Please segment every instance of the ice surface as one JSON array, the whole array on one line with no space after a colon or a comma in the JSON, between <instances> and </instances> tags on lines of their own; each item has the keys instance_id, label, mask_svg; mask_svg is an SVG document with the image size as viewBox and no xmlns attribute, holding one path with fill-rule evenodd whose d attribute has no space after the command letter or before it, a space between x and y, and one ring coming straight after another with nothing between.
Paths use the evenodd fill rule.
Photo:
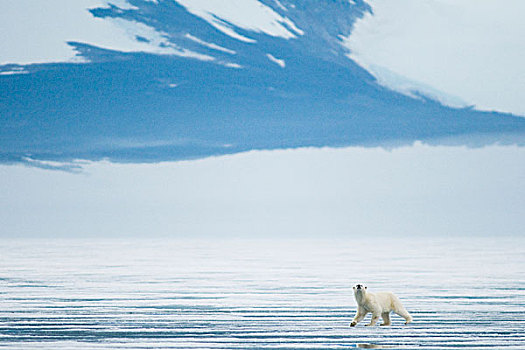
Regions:
<instances>
[{"instance_id":1,"label":"ice surface","mask_svg":"<svg viewBox=\"0 0 525 350\"><path fill-rule=\"evenodd\" d=\"M386 345L396 349L493 348L520 349L523 345L525 294L523 238L476 238L440 239L406 238L373 239L364 234L358 238L339 240L65 240L2 241L0 253L0 347L9 349L180 348L234 349L249 348L322 348L331 349L355 347L359 344ZM370 290L389 290L395 292L414 317L414 323L405 327L401 318L392 316L392 327L348 327L356 308L350 287L357 282L366 284Z\"/></svg>"}]
</instances>

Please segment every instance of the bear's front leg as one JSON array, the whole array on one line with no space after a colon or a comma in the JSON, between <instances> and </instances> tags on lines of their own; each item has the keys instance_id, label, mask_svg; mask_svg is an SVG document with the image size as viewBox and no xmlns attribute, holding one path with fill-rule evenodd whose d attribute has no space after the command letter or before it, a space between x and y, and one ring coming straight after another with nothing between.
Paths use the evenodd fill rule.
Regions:
<instances>
[{"instance_id":1,"label":"bear's front leg","mask_svg":"<svg viewBox=\"0 0 525 350\"><path fill-rule=\"evenodd\" d=\"M359 308L358 308L357 312L351 324L349 325L352 327L356 326L358 322L362 321L368 312L363 309Z\"/></svg>"},{"instance_id":2,"label":"bear's front leg","mask_svg":"<svg viewBox=\"0 0 525 350\"><path fill-rule=\"evenodd\" d=\"M384 312L386 313L382 313L383 323L379 326L387 326L391 325L390 314L390 312Z\"/></svg>"},{"instance_id":3,"label":"bear's front leg","mask_svg":"<svg viewBox=\"0 0 525 350\"><path fill-rule=\"evenodd\" d=\"M369 323L364 326L374 326L379 318L380 314L381 313L373 313L371 318L370 323Z\"/></svg>"}]
</instances>

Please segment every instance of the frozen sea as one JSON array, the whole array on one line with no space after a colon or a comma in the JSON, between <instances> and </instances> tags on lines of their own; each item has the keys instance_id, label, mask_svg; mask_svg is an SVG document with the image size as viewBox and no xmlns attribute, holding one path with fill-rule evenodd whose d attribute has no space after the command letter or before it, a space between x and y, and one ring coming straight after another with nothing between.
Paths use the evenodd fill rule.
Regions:
<instances>
[{"instance_id":1,"label":"frozen sea","mask_svg":"<svg viewBox=\"0 0 525 350\"><path fill-rule=\"evenodd\" d=\"M525 349L525 238L378 238L362 237L343 239L276 239L258 240L230 239L112 240L104 239L82 240L2 240L0 248L0 348L5 349L284 349L341 349L348 348L441 349L461 348L478 349ZM406 327L401 318L394 315L392 327L364 327L370 316L356 327L348 327L356 309L351 286L359 282L367 285L370 291L390 290L396 293L414 317L414 322Z\"/></svg>"}]
</instances>

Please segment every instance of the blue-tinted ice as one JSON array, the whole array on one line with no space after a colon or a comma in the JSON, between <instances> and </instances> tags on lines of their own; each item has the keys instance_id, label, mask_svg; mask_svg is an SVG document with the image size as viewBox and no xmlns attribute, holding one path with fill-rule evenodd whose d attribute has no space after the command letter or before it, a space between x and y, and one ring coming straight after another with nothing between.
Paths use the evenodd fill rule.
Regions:
<instances>
[{"instance_id":1,"label":"blue-tinted ice","mask_svg":"<svg viewBox=\"0 0 525 350\"><path fill-rule=\"evenodd\" d=\"M10 349L187 348L225 349L256 348L286 349L293 348L391 348L395 349L504 348L525 348L525 260L523 256L523 238L494 238L448 239L425 238L318 240L89 240L49 240L3 241L0 250L0 348ZM404 327L402 318L392 315L392 327L363 327L364 321L355 328L348 327L356 309L351 288L356 282L365 283L371 291L390 290L396 293L414 317L414 323Z\"/></svg>"}]
</instances>

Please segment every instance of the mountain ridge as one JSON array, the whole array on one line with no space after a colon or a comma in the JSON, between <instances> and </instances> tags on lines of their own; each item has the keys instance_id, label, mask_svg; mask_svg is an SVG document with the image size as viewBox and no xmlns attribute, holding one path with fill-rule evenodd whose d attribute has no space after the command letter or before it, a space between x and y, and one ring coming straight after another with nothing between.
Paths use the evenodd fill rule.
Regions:
<instances>
[{"instance_id":1,"label":"mountain ridge","mask_svg":"<svg viewBox=\"0 0 525 350\"><path fill-rule=\"evenodd\" d=\"M29 159L60 161L108 159L117 162L150 162L199 158L258 149L272 149L306 147L383 146L411 144L416 141L432 144L447 142L475 146L497 143L524 145L525 119L505 113L476 111L470 108L450 108L425 96L407 96L381 86L373 76L349 58L340 37L350 35L354 21L372 9L363 1L305 1L301 2L260 0L260 4L292 22L282 24L296 37L281 37L243 28L215 16L220 24L255 42L243 41L226 34L176 1L129 0L129 8L123 9L114 4L89 10L94 17L141 25L129 31L147 36L136 35L136 40L158 46L161 50L176 50L177 54L164 54L152 52L125 52L101 48L84 42L68 42L86 63L49 63L18 66L13 64L0 66L6 72L21 67L26 74L0 75L0 162L25 162Z\"/></svg>"}]
</instances>

